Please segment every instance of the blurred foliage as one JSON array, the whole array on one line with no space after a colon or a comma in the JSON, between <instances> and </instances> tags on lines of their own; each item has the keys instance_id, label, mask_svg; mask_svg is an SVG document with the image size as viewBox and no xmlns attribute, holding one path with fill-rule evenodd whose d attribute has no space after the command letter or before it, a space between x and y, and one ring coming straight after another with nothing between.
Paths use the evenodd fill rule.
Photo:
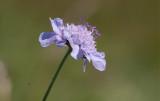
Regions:
<instances>
[{"instance_id":1,"label":"blurred foliage","mask_svg":"<svg viewBox=\"0 0 160 101\"><path fill-rule=\"evenodd\" d=\"M101 33L102 37L96 39L98 51L104 51L106 54L107 66L107 70L103 72L98 71L93 67L91 63L87 65L86 71L84 74L82 68L83 60L75 60L70 56L65 63L49 96L47 101L159 101L159 70L158 65L159 61L158 54L159 52L158 47L159 43L158 34L158 0L40 0L0 0L0 59L4 64L7 70L12 83L11 99L5 101L41 101L54 73L67 50L67 47L59 48L54 46L55 44L46 48L42 48L38 40L39 34L42 32L51 32L52 30L49 17L53 18L58 17L64 18L64 22L70 22L77 23L81 16L92 25L96 26ZM0 92L1 96L4 92Z\"/></svg>"}]
</instances>

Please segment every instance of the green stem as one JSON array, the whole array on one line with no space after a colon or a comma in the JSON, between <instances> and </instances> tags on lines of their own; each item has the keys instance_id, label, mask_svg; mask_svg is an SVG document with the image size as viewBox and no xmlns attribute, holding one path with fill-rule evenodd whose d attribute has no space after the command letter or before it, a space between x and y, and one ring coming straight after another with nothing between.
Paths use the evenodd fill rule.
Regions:
<instances>
[{"instance_id":1,"label":"green stem","mask_svg":"<svg viewBox=\"0 0 160 101\"><path fill-rule=\"evenodd\" d=\"M58 74L60 71L64 63L68 56L71 52L71 48L69 46L69 48L65 55L58 68L53 78L52 79L52 80L45 94L45 96L44 96L42 101L46 101L47 98L54 83L58 75Z\"/></svg>"}]
</instances>

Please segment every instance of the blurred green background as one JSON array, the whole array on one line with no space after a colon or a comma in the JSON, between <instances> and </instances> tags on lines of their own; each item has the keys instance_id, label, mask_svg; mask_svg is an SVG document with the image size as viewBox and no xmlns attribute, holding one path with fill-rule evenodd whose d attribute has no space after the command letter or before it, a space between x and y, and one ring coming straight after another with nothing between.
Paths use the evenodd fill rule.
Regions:
<instances>
[{"instance_id":1,"label":"blurred green background","mask_svg":"<svg viewBox=\"0 0 160 101\"><path fill-rule=\"evenodd\" d=\"M0 0L0 101L41 101L52 78L60 62L67 51L67 47L57 48L54 44L45 48L41 47L38 39L41 32L51 32L52 28L49 20L49 16L53 18L58 17L63 18L65 22L69 22L78 23L81 16L92 25L97 27L102 37L96 39L98 51L104 51L106 55L107 65L106 71L102 72L95 69L92 65L92 63L88 64L84 74L82 68L83 60L76 60L69 56L62 69L48 98L47 101L159 101L159 74L158 64L159 66L158 49L158 0Z\"/></svg>"}]
</instances>

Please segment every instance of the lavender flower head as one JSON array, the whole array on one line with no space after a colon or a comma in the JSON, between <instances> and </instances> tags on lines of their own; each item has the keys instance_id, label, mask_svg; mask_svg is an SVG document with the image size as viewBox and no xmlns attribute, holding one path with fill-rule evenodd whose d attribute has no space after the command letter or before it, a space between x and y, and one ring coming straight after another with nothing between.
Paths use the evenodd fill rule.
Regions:
<instances>
[{"instance_id":1,"label":"lavender flower head","mask_svg":"<svg viewBox=\"0 0 160 101\"><path fill-rule=\"evenodd\" d=\"M100 36L96 27L93 27L88 24L88 22L82 25L76 25L67 23L66 25L63 24L63 20L59 18L51 19L50 17L51 24L54 31L55 32L42 32L40 35L39 40L42 46L42 47L46 47L53 43L57 43L55 44L59 47L66 46L70 46L72 49L71 56L76 59L79 59L84 58L83 70L85 73L85 70L86 64L92 60L92 62L95 68L100 71L104 71L106 67L106 60L103 58L105 58L105 54L102 52L97 52L97 48L96 50L95 45L96 47L95 43L97 42L93 41L98 37ZM80 20L82 20L81 18Z\"/></svg>"}]
</instances>

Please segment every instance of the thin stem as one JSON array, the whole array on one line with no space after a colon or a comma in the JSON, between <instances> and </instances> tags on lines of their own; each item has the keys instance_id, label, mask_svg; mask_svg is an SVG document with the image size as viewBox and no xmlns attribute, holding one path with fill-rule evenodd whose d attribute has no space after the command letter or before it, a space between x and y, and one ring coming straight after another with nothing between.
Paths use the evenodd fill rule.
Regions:
<instances>
[{"instance_id":1,"label":"thin stem","mask_svg":"<svg viewBox=\"0 0 160 101\"><path fill-rule=\"evenodd\" d=\"M42 101L46 101L47 98L54 83L58 75L58 74L60 71L64 63L68 56L71 52L71 48L69 46L69 48L65 55L58 68L53 78L52 79L52 80L44 96Z\"/></svg>"}]
</instances>

